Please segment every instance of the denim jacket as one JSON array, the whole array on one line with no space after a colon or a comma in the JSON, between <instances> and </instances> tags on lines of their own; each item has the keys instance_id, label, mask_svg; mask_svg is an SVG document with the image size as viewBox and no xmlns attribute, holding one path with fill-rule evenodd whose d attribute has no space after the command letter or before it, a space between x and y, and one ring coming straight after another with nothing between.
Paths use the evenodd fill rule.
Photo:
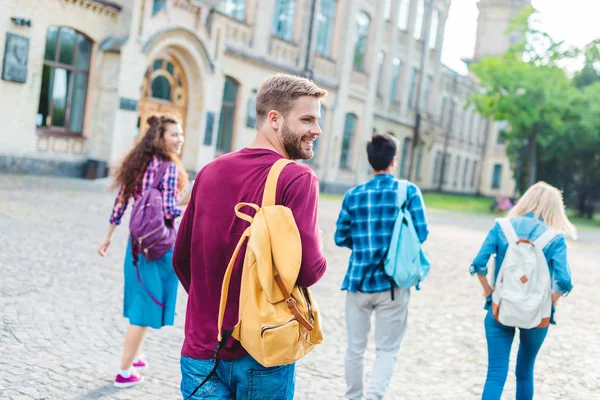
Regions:
<instances>
[{"instance_id":1,"label":"denim jacket","mask_svg":"<svg viewBox=\"0 0 600 400\"><path fill-rule=\"evenodd\" d=\"M547 261L552 279L553 291L559 291L565 296L572 290L571 275L569 266L567 260L567 249L566 240L563 234L559 234L542 250L545 256ZM470 274L487 275L488 271L487 264L491 254L495 255L494 282L495 283L505 255L508 248L508 242L499 224L495 223L484 242L478 254L474 260L470 268ZM528 239L534 241L544 233L549 227L540 219L535 219L533 213L529 213L522 216L511 218L511 222L519 238ZM489 310L491 307L491 297L487 297L485 308Z\"/></svg>"}]
</instances>

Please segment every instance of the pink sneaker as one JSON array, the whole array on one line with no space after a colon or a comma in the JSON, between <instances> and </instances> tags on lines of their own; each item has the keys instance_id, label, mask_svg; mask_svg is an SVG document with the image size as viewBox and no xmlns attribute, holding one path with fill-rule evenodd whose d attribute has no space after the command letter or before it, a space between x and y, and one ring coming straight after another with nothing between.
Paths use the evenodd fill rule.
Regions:
<instances>
[{"instance_id":1,"label":"pink sneaker","mask_svg":"<svg viewBox=\"0 0 600 400\"><path fill-rule=\"evenodd\" d=\"M136 370L141 372L147 370L148 366L146 362L142 359L140 358L138 361L133 363L133 366Z\"/></svg>"},{"instance_id":2,"label":"pink sneaker","mask_svg":"<svg viewBox=\"0 0 600 400\"><path fill-rule=\"evenodd\" d=\"M127 388L135 386L143 382L143 378L140 374L136 372L132 372L131 376L129 378L125 378L119 373L116 377L114 382L114 386L118 388Z\"/></svg>"}]
</instances>

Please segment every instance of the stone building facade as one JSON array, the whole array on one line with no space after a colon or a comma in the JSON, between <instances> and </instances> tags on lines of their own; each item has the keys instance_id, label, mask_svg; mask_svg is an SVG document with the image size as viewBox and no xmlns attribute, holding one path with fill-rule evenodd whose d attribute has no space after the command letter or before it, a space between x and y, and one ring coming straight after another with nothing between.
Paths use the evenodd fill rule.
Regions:
<instances>
[{"instance_id":1,"label":"stone building facade","mask_svg":"<svg viewBox=\"0 0 600 400\"><path fill-rule=\"evenodd\" d=\"M3 0L0 5L0 55L25 54L26 59L11 57L15 65L0 82L0 113L5 127L0 133L0 170L96 177L107 173L103 166L115 166L145 130L145 119L156 111L176 114L182 120L186 137L182 158L185 167L195 173L217 156L250 145L255 131L254 94L264 79L278 71L310 76L330 93L321 107L323 136L317 140L315 158L309 162L321 180L324 190L338 192L369 177L365 146L373 132L390 132L400 141L398 176L414 179L424 190L440 189L456 193L512 194L514 187L510 165L498 136L498 125L484 119L465 104L470 93L480 89L472 78L459 75L441 63L444 29L450 5L446 0L249 0ZM417 108L421 116L419 143L412 145Z\"/></svg>"}]
</instances>

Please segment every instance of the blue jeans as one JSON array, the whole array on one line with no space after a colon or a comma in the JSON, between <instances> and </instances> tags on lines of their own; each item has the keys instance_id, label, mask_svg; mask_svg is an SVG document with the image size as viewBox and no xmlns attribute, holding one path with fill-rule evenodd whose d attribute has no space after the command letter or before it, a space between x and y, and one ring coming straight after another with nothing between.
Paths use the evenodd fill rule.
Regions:
<instances>
[{"instance_id":1,"label":"blue jeans","mask_svg":"<svg viewBox=\"0 0 600 400\"><path fill-rule=\"evenodd\" d=\"M500 400L508 373L509 361L511 347L515 333L515 328L505 326L496 321L491 312L488 312L485 321L485 327L488 351L488 373L483 393L482 400ZM547 328L519 329L520 343L517 357L516 376L517 381L516 400L532 400L534 392L533 374L535 359L548 332Z\"/></svg>"},{"instance_id":2,"label":"blue jeans","mask_svg":"<svg viewBox=\"0 0 600 400\"><path fill-rule=\"evenodd\" d=\"M261 365L249 355L240 359L229 361L221 361L217 369L217 373L200 389L196 393L190 400L205 399L267 400L293 400L295 387L295 364L268 368ZM193 391L208 375L214 366L215 360L206 360L194 359L182 356L180 361L182 377L180 389L184 399L188 398Z\"/></svg>"}]
</instances>

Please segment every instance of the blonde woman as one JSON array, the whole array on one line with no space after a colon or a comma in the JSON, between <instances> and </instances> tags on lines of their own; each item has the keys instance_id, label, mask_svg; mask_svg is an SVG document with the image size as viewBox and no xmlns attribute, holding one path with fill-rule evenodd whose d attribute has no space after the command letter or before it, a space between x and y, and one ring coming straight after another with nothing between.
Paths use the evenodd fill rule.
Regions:
<instances>
[{"instance_id":1,"label":"blonde woman","mask_svg":"<svg viewBox=\"0 0 600 400\"><path fill-rule=\"evenodd\" d=\"M561 191L546 183L540 182L529 188L508 215L509 219L519 238L534 241L550 228L560 233L542 249L553 278L552 310L551 323L553 323L554 306L560 297L568 294L572 288L570 271L567 261L567 247L565 235L576 240L576 229L567 218ZM496 255L494 275L494 285L509 245L500 225L497 222L489 233L470 269L472 275L477 274L487 300L485 307L488 311L485 321L485 327L488 351L488 370L482 400L500 400L507 376L511 347L516 328L506 326L499 323L494 317L491 310L493 287L487 282L487 263L492 254ZM516 370L517 387L516 400L528 400L533 398L534 389L533 374L535 359L548 331L548 327L543 328L519 329L520 339Z\"/></svg>"}]
</instances>

